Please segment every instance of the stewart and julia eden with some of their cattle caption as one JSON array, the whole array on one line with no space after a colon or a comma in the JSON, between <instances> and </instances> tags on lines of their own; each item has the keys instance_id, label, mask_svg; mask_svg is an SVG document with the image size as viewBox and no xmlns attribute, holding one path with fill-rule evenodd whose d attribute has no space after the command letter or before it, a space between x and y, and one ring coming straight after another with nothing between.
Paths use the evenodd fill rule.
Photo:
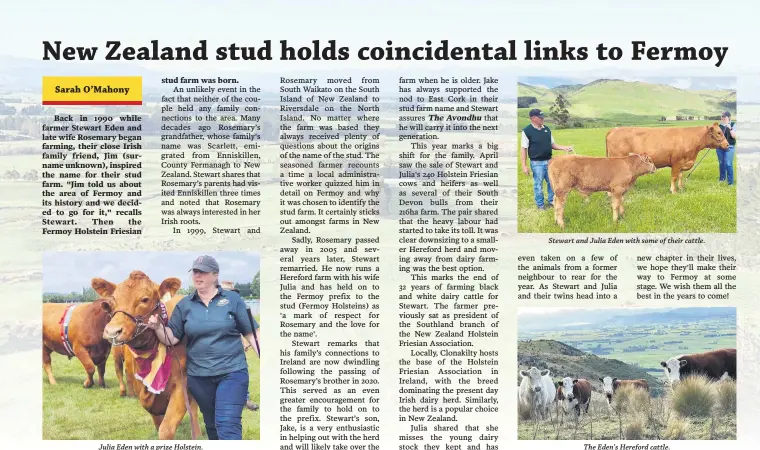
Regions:
<instances>
[{"instance_id":1,"label":"stewart and julia eden with some of their cattle caption","mask_svg":"<svg viewBox=\"0 0 760 450\"><path fill-rule=\"evenodd\" d=\"M519 387L519 401L524 407L532 408L536 418L545 419L550 417L550 408L557 401L566 413L575 410L576 415L580 416L582 412L588 413L591 401L592 386L589 380L581 378L565 377L555 384L549 369L540 370L534 366L527 370L521 370L522 381ZM674 386L687 377L700 374L717 381L728 379L736 380L736 349L730 348L672 357L660 363L663 369L665 378L670 385ZM649 386L646 380L622 380L615 377L607 376L600 379L602 390L610 405L616 390L627 385L649 392Z\"/></svg>"}]
</instances>

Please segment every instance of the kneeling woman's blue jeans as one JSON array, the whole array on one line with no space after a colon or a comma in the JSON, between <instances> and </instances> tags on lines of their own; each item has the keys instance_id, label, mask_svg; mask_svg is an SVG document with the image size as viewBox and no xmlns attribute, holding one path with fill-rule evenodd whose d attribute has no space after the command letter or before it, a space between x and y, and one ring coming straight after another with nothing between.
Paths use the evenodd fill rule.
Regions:
<instances>
[{"instance_id":1,"label":"kneeling woman's blue jeans","mask_svg":"<svg viewBox=\"0 0 760 450\"><path fill-rule=\"evenodd\" d=\"M226 374L206 377L187 376L188 389L197 402L205 423L209 440L242 440L242 411L246 403L246 398L248 391L249 379L248 370L244 369Z\"/></svg>"}]
</instances>

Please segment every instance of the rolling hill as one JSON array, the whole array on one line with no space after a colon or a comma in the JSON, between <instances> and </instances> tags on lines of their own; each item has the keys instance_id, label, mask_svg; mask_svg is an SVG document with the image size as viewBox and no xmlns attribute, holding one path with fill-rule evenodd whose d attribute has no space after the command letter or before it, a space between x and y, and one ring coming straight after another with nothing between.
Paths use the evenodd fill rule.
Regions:
<instances>
[{"instance_id":1,"label":"rolling hill","mask_svg":"<svg viewBox=\"0 0 760 450\"><path fill-rule=\"evenodd\" d=\"M672 117L677 115L710 116L720 115L721 111L728 110L736 116L736 90L686 90L667 85L635 81L631 82L613 79L599 79L584 85L563 85L550 89L518 82L518 97L535 97L537 102L521 109L526 115L529 108L541 108L547 113L559 93L563 94L570 104L568 110L572 118L596 119L620 116Z\"/></svg>"},{"instance_id":2,"label":"rolling hill","mask_svg":"<svg viewBox=\"0 0 760 450\"><path fill-rule=\"evenodd\" d=\"M662 386L661 381L648 374L645 370L615 359L602 358L582 351L555 340L531 340L529 341L518 341L518 370L524 370L534 366L540 369L551 369L551 379L558 380L566 376L588 379L597 391L601 391L600 377L611 376L623 379L647 379L653 396L659 396L662 392ZM518 383L522 380L518 372Z\"/></svg>"}]
</instances>

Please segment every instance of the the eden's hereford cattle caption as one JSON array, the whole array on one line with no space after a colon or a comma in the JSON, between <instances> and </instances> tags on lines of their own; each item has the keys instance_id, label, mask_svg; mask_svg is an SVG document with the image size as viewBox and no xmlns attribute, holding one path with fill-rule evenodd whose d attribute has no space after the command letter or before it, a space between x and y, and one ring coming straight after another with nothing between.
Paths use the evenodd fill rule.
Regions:
<instances>
[{"instance_id":1,"label":"the eden's hereford cattle caption","mask_svg":"<svg viewBox=\"0 0 760 450\"><path fill-rule=\"evenodd\" d=\"M586 201L591 193L604 191L610 193L612 200L613 221L617 221L624 213L623 196L631 187L638 177L656 172L656 168L651 158L645 155L633 153L627 156L608 158L574 155L559 156L550 160L548 168L549 179L555 194L555 222L563 229L565 225L564 218L564 208L567 196L572 189L576 189Z\"/></svg>"},{"instance_id":2,"label":"the eden's hereford cattle caption","mask_svg":"<svg viewBox=\"0 0 760 450\"><path fill-rule=\"evenodd\" d=\"M49 383L55 386L56 382L52 372L51 353L55 352L71 358L76 356L83 366L87 375L83 385L87 389L94 384L93 377L97 367L98 373L98 383L99 387L105 387L104 375L106 363L111 349L111 343L103 338L103 331L109 320L108 314L103 309L101 305L106 299L101 298L91 303L63 304L59 303L43 303L43 367L48 377Z\"/></svg>"},{"instance_id":3,"label":"the eden's hereford cattle caption","mask_svg":"<svg viewBox=\"0 0 760 450\"><path fill-rule=\"evenodd\" d=\"M698 153L705 148L719 148L725 150L729 145L717 122L709 126L663 128L645 127L619 127L611 129L606 136L606 156L611 157L620 157L633 153L642 153L651 157L657 169L665 167L671 167L671 192L676 194L676 179L678 179L679 189L683 189L683 172L689 170L694 166Z\"/></svg>"},{"instance_id":4,"label":"the eden's hereford cattle caption","mask_svg":"<svg viewBox=\"0 0 760 450\"><path fill-rule=\"evenodd\" d=\"M641 389L649 392L649 386L647 381L643 379L629 380L621 380L615 377L606 376L606 377L598 379L602 382L603 391L609 403L611 403L614 393L620 388L626 386L631 386L637 389Z\"/></svg>"},{"instance_id":5,"label":"the eden's hereford cattle caption","mask_svg":"<svg viewBox=\"0 0 760 450\"><path fill-rule=\"evenodd\" d=\"M548 369L540 370L535 367L531 367L528 371L522 370L520 373L522 379L519 389L519 400L524 406L532 408L533 415L538 418L548 418L550 414L550 408L554 401L556 392L554 384L550 376L550 372Z\"/></svg>"},{"instance_id":6,"label":"the eden's hereford cattle caption","mask_svg":"<svg viewBox=\"0 0 760 450\"><path fill-rule=\"evenodd\" d=\"M138 325L138 319L145 325L149 316L160 314L159 302L163 302L169 318L177 303L184 297L176 294L182 284L178 278L167 278L158 286L147 275L140 271L133 271L126 280L119 284L115 284L100 278L92 278L92 287L99 295L111 297L110 301L102 303L105 310L111 315L111 319L103 331L103 337L116 344L127 343L132 349L145 351L158 349L159 342L154 332ZM185 386L183 373L186 369L185 339L173 348L171 358L171 370L169 378L163 391L158 394L152 393L141 381L134 379L133 384L134 390L143 408L150 413L157 430L159 439L172 439L187 410L185 399L186 394L190 408L191 431L194 437L200 435L197 403ZM124 360L128 373L137 373L138 369L132 351L124 350ZM116 314L122 312L127 314Z\"/></svg>"},{"instance_id":7,"label":"the eden's hereford cattle caption","mask_svg":"<svg viewBox=\"0 0 760 450\"><path fill-rule=\"evenodd\" d=\"M678 382L690 375L702 374L714 380L719 380L726 377L736 380L736 349L729 348L701 353L677 356L661 362L667 380L671 383Z\"/></svg>"}]
</instances>

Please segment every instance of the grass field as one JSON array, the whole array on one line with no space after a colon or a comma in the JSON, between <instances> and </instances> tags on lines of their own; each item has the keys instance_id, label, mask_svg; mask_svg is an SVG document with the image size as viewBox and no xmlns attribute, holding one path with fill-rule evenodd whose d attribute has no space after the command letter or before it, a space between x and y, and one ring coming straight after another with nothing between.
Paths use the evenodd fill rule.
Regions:
<instances>
[{"instance_id":1,"label":"grass field","mask_svg":"<svg viewBox=\"0 0 760 450\"><path fill-rule=\"evenodd\" d=\"M644 82L631 82L619 80L599 80L586 84L553 89L519 83L518 88L518 96L535 96L538 102L531 106L548 111L560 91L570 103L568 110L572 117L600 117L609 118L613 115L630 116L670 117L678 115L718 115L726 108L736 113L736 91L731 89L719 90L687 90L668 85ZM727 106L733 103L732 107Z\"/></svg>"},{"instance_id":2,"label":"grass field","mask_svg":"<svg viewBox=\"0 0 760 450\"><path fill-rule=\"evenodd\" d=\"M651 375L659 379L664 376L659 362L679 354L693 353L722 348L736 348L736 325L735 320L705 320L688 324L650 325L599 328L592 330L535 332L520 338L556 340L577 349L596 354L604 358L615 359L641 367ZM625 351L626 348L644 346L645 350ZM605 350L604 352L594 351L599 346ZM724 336L708 336L713 334L719 334Z\"/></svg>"},{"instance_id":3,"label":"grass field","mask_svg":"<svg viewBox=\"0 0 760 450\"><path fill-rule=\"evenodd\" d=\"M736 187L718 183L718 164L715 150L705 150L699 154L697 162L708 153L687 181L684 175L685 189L674 195L670 193L670 168L659 169L655 174L640 177L624 199L625 215L617 224L613 223L611 204L605 192L591 194L589 204L583 204L580 195L574 190L568 195L565 210L566 233L589 232L606 232L629 233L641 232L658 233L662 232L679 233L689 232L736 233ZM535 206L532 177L524 174L518 164L518 233L556 233L562 230L554 223L554 209L538 210ZM555 141L560 145L572 145L578 155L605 156L605 136L609 128L553 129ZM679 126L691 126L711 123L692 121L687 123L679 123ZM519 123L525 123L525 118L521 118Z\"/></svg>"},{"instance_id":4,"label":"grass field","mask_svg":"<svg viewBox=\"0 0 760 450\"><path fill-rule=\"evenodd\" d=\"M109 355L105 376L106 389L97 387L97 372L94 379L96 383L94 387L86 389L81 385L87 376L80 362L75 358L69 360L62 355L52 354L52 370L57 382L55 386L50 385L43 370L43 440L154 440L159 438L149 413L143 409L136 398L119 396L119 387L114 368L112 355ZM260 403L260 370L258 357L253 349L246 352L250 377L249 393L253 402ZM242 414L243 440L260 440L260 410L254 411L244 409ZM189 416L186 414L174 439L191 439ZM202 439L207 439L202 413L199 412L199 422L202 432Z\"/></svg>"}]
</instances>

